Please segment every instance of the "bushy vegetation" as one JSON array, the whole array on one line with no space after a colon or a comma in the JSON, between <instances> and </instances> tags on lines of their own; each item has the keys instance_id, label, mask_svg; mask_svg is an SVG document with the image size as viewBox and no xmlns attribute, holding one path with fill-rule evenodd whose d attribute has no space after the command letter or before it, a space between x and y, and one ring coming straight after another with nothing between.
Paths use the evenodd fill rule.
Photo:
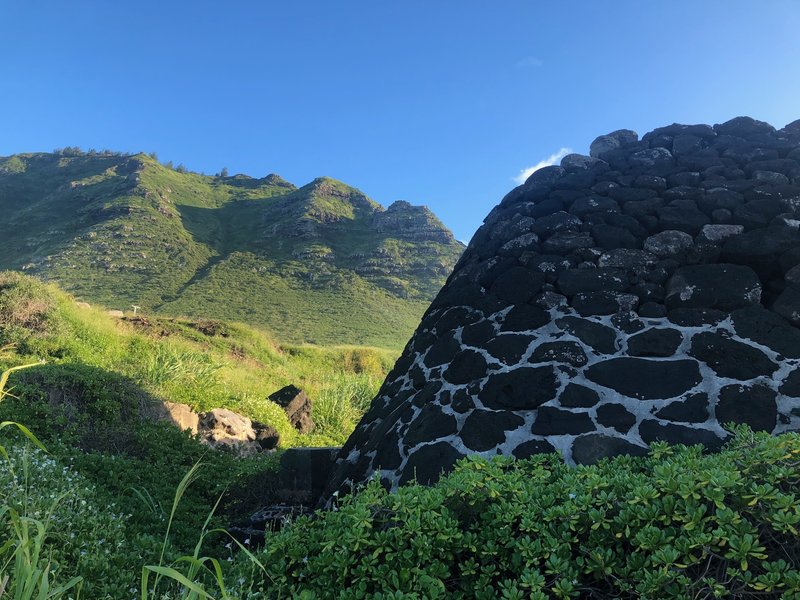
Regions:
<instances>
[{"instance_id":1,"label":"bushy vegetation","mask_svg":"<svg viewBox=\"0 0 800 600\"><path fill-rule=\"evenodd\" d=\"M336 511L302 519L269 539L260 559L270 574L257 589L267 597L321 598L742 598L771 597L796 598L800 596L800 506L797 495L800 482L800 436L791 433L773 439L765 434L755 435L745 428L718 454L703 454L700 447L685 448L656 444L645 458L618 457L593 466L567 467L557 455L542 455L523 461L499 457L491 461L475 457L461 460L455 471L431 488L409 485L390 495L375 480L358 494L343 500Z\"/></svg>"}]
</instances>

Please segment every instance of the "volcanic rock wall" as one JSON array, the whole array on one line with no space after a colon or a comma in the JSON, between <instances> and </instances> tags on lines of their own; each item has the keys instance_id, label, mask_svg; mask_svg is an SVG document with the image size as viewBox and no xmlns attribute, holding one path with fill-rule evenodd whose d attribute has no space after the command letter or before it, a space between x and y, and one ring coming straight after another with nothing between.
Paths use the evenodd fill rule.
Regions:
<instances>
[{"instance_id":1,"label":"volcanic rock wall","mask_svg":"<svg viewBox=\"0 0 800 600\"><path fill-rule=\"evenodd\" d=\"M429 484L466 454L528 456L557 449L568 462L589 463L618 453L643 454L655 440L718 447L728 435L721 425L733 422L776 433L800 427L800 120L778 131L768 124L742 117L717 126L672 124L642 136L624 129L595 139L588 156L568 155L559 165L541 169L503 199L487 217L342 452L328 491L348 489L378 472L389 488L414 479Z\"/></svg>"}]
</instances>

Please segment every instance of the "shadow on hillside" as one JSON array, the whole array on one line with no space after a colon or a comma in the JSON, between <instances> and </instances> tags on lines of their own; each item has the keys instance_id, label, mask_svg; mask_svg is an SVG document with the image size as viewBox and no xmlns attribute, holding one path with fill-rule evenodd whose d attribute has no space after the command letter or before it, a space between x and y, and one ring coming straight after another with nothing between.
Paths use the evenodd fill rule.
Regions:
<instances>
[{"instance_id":1,"label":"shadow on hillside","mask_svg":"<svg viewBox=\"0 0 800 600\"><path fill-rule=\"evenodd\" d=\"M158 422L170 423L178 427L182 425L174 419L165 401L144 390L135 380L115 372L79 363L41 365L14 375L10 383L12 396L0 403L0 420L11 419L24 424L47 445L47 441L57 441L76 446L85 452L96 451L141 456L144 451L139 438L143 428Z\"/></svg>"}]
</instances>

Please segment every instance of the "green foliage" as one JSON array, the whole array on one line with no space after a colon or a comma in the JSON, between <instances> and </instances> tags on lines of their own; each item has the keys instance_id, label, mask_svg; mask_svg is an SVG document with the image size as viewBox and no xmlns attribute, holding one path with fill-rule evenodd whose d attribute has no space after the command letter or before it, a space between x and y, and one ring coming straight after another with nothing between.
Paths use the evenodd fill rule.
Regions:
<instances>
[{"instance_id":1,"label":"green foliage","mask_svg":"<svg viewBox=\"0 0 800 600\"><path fill-rule=\"evenodd\" d=\"M94 488L83 478L37 449L26 446L16 446L11 450L7 469L0 469L0 581L8 574L10 598L51 597L44 592L48 587L53 598L60 598L71 588L79 586L87 597L101 598L106 594L129 588L133 582L130 563L140 560L137 548L126 541L126 516L118 505L108 504L99 499ZM65 582L56 586L54 581Z\"/></svg>"},{"instance_id":2,"label":"green foliage","mask_svg":"<svg viewBox=\"0 0 800 600\"><path fill-rule=\"evenodd\" d=\"M375 480L355 496L344 499L336 511L301 520L269 538L260 559L270 573L261 590L268 597L341 598L676 598L781 596L788 598L800 595L800 505L796 494L800 480L800 436L793 433L774 438L742 428L720 454L703 455L700 447L686 448L657 444L646 458L621 457L588 467L567 467L557 455L545 455L522 461L499 457L491 461L473 457L462 460L453 473L431 488L409 485L390 495Z\"/></svg>"},{"instance_id":3,"label":"green foliage","mask_svg":"<svg viewBox=\"0 0 800 600\"><path fill-rule=\"evenodd\" d=\"M418 227L422 237L409 236L406 221L396 231L376 226L375 217L382 209L357 190L333 179L321 178L299 189L274 174L257 180L243 175L212 177L191 173L180 165L175 170L144 154L85 153L69 147L56 154L26 154L0 159L0 208L7 223L0 251L0 268L23 270L56 282L75 294L108 307L127 310L132 303L162 315L184 315L242 321L270 329L283 343L360 344L400 349L463 249L432 213L420 212Z\"/></svg>"}]
</instances>

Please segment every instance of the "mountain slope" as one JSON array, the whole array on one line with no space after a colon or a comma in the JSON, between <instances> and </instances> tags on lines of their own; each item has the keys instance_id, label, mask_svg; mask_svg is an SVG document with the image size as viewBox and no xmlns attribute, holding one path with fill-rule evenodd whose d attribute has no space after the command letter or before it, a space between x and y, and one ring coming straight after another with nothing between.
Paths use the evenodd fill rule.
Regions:
<instances>
[{"instance_id":1,"label":"mountain slope","mask_svg":"<svg viewBox=\"0 0 800 600\"><path fill-rule=\"evenodd\" d=\"M0 268L21 270L58 283L77 296L115 308L128 309L132 303L155 313L234 319L268 327L279 338L289 342L348 343L398 347L409 334L464 248L428 209L399 201L385 209L351 186L322 177L299 189L274 174L257 180L246 176L213 177L172 170L146 155L88 154L72 152L55 154L22 154L0 159L0 224L4 237L0 252Z\"/></svg>"}]
</instances>

